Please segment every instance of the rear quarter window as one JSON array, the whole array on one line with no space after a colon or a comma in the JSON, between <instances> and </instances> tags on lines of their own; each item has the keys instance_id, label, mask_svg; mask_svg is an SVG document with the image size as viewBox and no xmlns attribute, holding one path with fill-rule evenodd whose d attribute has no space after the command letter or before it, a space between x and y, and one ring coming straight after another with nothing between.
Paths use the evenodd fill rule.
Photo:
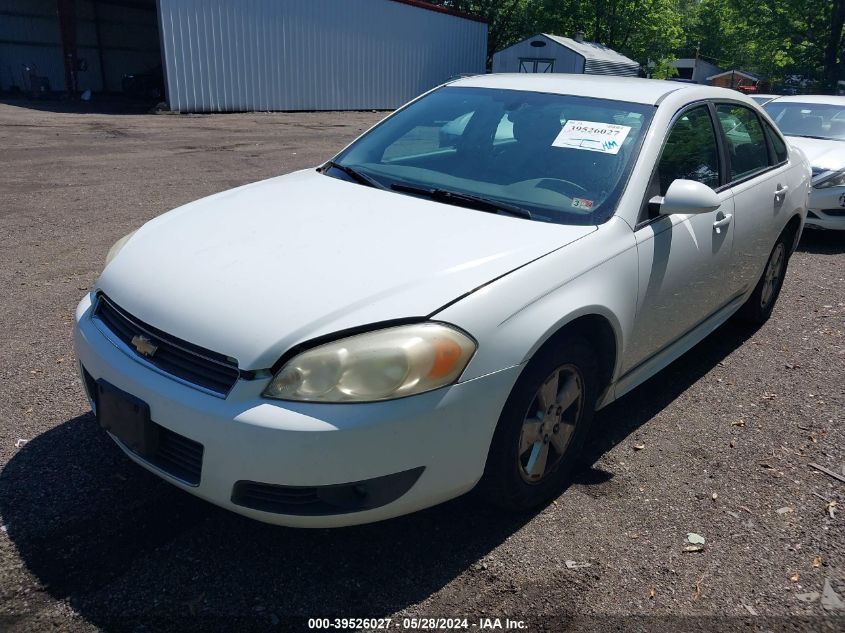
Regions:
<instances>
[{"instance_id":1,"label":"rear quarter window","mask_svg":"<svg viewBox=\"0 0 845 633\"><path fill-rule=\"evenodd\" d=\"M788 157L788 153L786 145L781 136L767 123L765 123L766 131L770 138L774 151L777 165L787 161Z\"/></svg>"}]
</instances>

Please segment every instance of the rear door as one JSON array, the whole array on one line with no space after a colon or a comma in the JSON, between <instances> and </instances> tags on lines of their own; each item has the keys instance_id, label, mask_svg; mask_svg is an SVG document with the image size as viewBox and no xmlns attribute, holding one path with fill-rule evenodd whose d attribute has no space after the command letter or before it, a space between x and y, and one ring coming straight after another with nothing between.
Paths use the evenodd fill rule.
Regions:
<instances>
[{"instance_id":1,"label":"rear door","mask_svg":"<svg viewBox=\"0 0 845 633\"><path fill-rule=\"evenodd\" d=\"M779 233L793 210L804 206L800 173L788 161L788 153L784 139L749 106L734 102L716 103L717 118L724 138L728 165L728 185L733 192L735 207L735 261L731 281L734 291L742 292L756 285Z\"/></svg>"},{"instance_id":2,"label":"rear door","mask_svg":"<svg viewBox=\"0 0 845 633\"><path fill-rule=\"evenodd\" d=\"M734 210L733 192L725 186L724 156L714 123L712 105L700 102L682 111L676 116L667 136L644 203L642 215L635 231L638 248L639 272L638 310L623 371L629 371L681 337L729 302L731 291L726 279L731 275L734 228L732 218ZM710 213L661 216L647 201L653 196L664 195L672 181L682 178L702 182L717 191L722 206Z\"/></svg>"}]
</instances>

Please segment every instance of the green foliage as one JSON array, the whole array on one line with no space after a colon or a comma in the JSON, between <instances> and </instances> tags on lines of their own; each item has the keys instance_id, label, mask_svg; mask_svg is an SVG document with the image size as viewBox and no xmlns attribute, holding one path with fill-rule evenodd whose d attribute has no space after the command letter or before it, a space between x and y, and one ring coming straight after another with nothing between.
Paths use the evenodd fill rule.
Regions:
<instances>
[{"instance_id":1,"label":"green foliage","mask_svg":"<svg viewBox=\"0 0 845 633\"><path fill-rule=\"evenodd\" d=\"M651 78L658 79L669 79L678 76L678 71L671 63L672 59L665 58L654 62L654 67L650 67L648 73Z\"/></svg>"},{"instance_id":2,"label":"green foliage","mask_svg":"<svg viewBox=\"0 0 845 633\"><path fill-rule=\"evenodd\" d=\"M823 78L823 55L826 38L825 31L829 33L832 2L825 0L813 4L811 11L805 0L700 0L694 8L686 30L686 49L693 49L697 47L705 58L725 68L736 67L754 71L775 81L783 80L787 75L800 75L819 80Z\"/></svg>"},{"instance_id":3,"label":"green foliage","mask_svg":"<svg viewBox=\"0 0 845 633\"><path fill-rule=\"evenodd\" d=\"M756 72L774 83L781 83L796 75L831 85L845 76L845 43L843 39L844 0L734 0L432 0L438 4L487 18L490 29L488 41L488 63L494 52L539 32L567 35L581 29L588 40L602 43L638 61L656 77L672 76L671 60L681 57L698 55L725 69L735 67Z\"/></svg>"}]
</instances>

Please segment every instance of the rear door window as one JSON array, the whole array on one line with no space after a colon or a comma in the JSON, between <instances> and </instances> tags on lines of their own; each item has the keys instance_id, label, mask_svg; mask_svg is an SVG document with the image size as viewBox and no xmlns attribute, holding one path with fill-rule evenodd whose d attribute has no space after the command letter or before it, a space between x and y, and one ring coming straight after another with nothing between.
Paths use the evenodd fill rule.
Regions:
<instances>
[{"instance_id":1,"label":"rear door window","mask_svg":"<svg viewBox=\"0 0 845 633\"><path fill-rule=\"evenodd\" d=\"M748 107L735 104L720 104L716 106L719 123L724 133L730 158L730 182L741 180L766 169L770 166L769 154L765 136L761 123L757 115Z\"/></svg>"}]
</instances>

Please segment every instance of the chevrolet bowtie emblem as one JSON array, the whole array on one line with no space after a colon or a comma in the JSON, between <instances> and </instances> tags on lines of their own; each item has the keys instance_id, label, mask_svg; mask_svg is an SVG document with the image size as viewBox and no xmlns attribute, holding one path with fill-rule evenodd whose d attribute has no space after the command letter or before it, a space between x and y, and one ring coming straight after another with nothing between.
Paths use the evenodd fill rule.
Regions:
<instances>
[{"instance_id":1,"label":"chevrolet bowtie emblem","mask_svg":"<svg viewBox=\"0 0 845 633\"><path fill-rule=\"evenodd\" d=\"M135 348L138 353L144 356L150 357L154 355L158 348L150 339L142 335L136 335L131 339L131 343Z\"/></svg>"}]
</instances>

